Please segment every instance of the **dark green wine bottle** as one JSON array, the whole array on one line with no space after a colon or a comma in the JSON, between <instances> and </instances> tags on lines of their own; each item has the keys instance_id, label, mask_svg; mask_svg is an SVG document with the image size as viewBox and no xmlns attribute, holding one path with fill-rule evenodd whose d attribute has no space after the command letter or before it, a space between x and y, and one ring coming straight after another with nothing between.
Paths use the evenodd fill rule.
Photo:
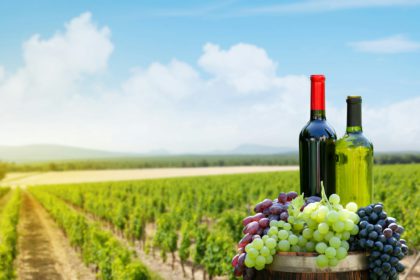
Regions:
<instances>
[{"instance_id":1,"label":"dark green wine bottle","mask_svg":"<svg viewBox=\"0 0 420 280\"><path fill-rule=\"evenodd\" d=\"M342 203L355 202L361 207L367 206L372 203L373 195L373 176L372 172L373 164L373 144L364 136L362 128L362 117L361 110L362 100L360 96L349 96L347 99L347 126L345 135L336 142L336 179L337 193L340 196Z\"/></svg>"},{"instance_id":2,"label":"dark green wine bottle","mask_svg":"<svg viewBox=\"0 0 420 280\"><path fill-rule=\"evenodd\" d=\"M326 121L325 104L325 77L322 75L311 75L311 113L310 120L303 128L299 136L299 152L300 174L300 189L307 197L312 196L321 196L321 186L323 183L327 196L335 192L335 149L336 133L330 124Z\"/></svg>"}]
</instances>

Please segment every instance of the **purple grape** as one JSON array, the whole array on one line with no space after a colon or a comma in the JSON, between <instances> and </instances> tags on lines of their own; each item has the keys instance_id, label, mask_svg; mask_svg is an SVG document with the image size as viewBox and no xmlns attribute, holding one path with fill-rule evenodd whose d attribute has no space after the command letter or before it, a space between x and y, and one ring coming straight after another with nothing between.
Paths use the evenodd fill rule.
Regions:
<instances>
[{"instance_id":1,"label":"purple grape","mask_svg":"<svg viewBox=\"0 0 420 280\"><path fill-rule=\"evenodd\" d=\"M248 233L252 235L254 234L258 231L259 227L259 226L258 222L254 221L250 223L244 228L243 232L244 234Z\"/></svg>"},{"instance_id":2,"label":"purple grape","mask_svg":"<svg viewBox=\"0 0 420 280\"><path fill-rule=\"evenodd\" d=\"M245 218L244 218L242 222L244 226L246 226L251 222L253 221L253 216L249 216Z\"/></svg>"},{"instance_id":3,"label":"purple grape","mask_svg":"<svg viewBox=\"0 0 420 280\"><path fill-rule=\"evenodd\" d=\"M269 226L270 220L267 218L261 218L263 219L259 220L259 224L261 228L265 228Z\"/></svg>"},{"instance_id":4,"label":"purple grape","mask_svg":"<svg viewBox=\"0 0 420 280\"><path fill-rule=\"evenodd\" d=\"M283 212L282 214L281 212L280 219L281 220L287 222L287 220L289 216L287 212Z\"/></svg>"},{"instance_id":5,"label":"purple grape","mask_svg":"<svg viewBox=\"0 0 420 280\"><path fill-rule=\"evenodd\" d=\"M286 193L282 192L281 192L278 197L278 201L281 203L285 203L287 201L287 197Z\"/></svg>"},{"instance_id":6,"label":"purple grape","mask_svg":"<svg viewBox=\"0 0 420 280\"><path fill-rule=\"evenodd\" d=\"M243 254L239 255L238 260L238 266L244 267L244 262L246 255L246 253L241 253Z\"/></svg>"},{"instance_id":7,"label":"purple grape","mask_svg":"<svg viewBox=\"0 0 420 280\"><path fill-rule=\"evenodd\" d=\"M238 254L234 256L231 263L233 267L237 266L238 262L239 254Z\"/></svg>"},{"instance_id":8,"label":"purple grape","mask_svg":"<svg viewBox=\"0 0 420 280\"><path fill-rule=\"evenodd\" d=\"M388 229L389 228L393 231L395 232L398 228L398 225L396 223L392 223L388 225Z\"/></svg>"},{"instance_id":9,"label":"purple grape","mask_svg":"<svg viewBox=\"0 0 420 280\"><path fill-rule=\"evenodd\" d=\"M384 229L383 233L386 238L388 238L392 237L392 233L393 233L391 229L387 228L385 229Z\"/></svg>"},{"instance_id":10,"label":"purple grape","mask_svg":"<svg viewBox=\"0 0 420 280\"><path fill-rule=\"evenodd\" d=\"M252 241L256 239L261 239L261 236L257 234L256 234L252 236Z\"/></svg>"},{"instance_id":11,"label":"purple grape","mask_svg":"<svg viewBox=\"0 0 420 280\"><path fill-rule=\"evenodd\" d=\"M240 240L240 242L238 244L238 248L243 248L252 241L252 235L248 233Z\"/></svg>"},{"instance_id":12,"label":"purple grape","mask_svg":"<svg viewBox=\"0 0 420 280\"><path fill-rule=\"evenodd\" d=\"M298 193L293 191L288 193L287 194L287 201L290 201L294 199L298 196Z\"/></svg>"}]
</instances>

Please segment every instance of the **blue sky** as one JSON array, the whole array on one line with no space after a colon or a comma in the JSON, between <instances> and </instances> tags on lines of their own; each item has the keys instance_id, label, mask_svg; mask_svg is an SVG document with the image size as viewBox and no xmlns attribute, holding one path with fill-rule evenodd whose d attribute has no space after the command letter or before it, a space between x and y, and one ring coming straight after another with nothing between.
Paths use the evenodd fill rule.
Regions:
<instances>
[{"instance_id":1,"label":"blue sky","mask_svg":"<svg viewBox=\"0 0 420 280\"><path fill-rule=\"evenodd\" d=\"M255 61L230 67L231 73L203 56L207 54L203 47L209 43L218 46L217 55L227 51L232 57L244 50L231 48L241 43L251 47L243 52L249 54L262 49L269 60L262 72L250 71L249 77L263 73L279 78L308 76L312 73L324 73L327 77L327 99L333 108L332 114L338 134L342 135L345 95L362 95L370 117L366 122L381 150L419 149L412 135L420 136L418 123L401 130L410 138L399 147L397 139L385 140L381 139L387 129L397 129L396 125L377 129L382 124L373 122L379 113L386 114L387 108L395 114L408 114L408 108L394 105L400 103L417 104L420 90L420 2L399 0L337 1L326 0L316 1L303 1L273 1L249 1L184 1L180 4L172 1L122 1L118 4L110 1L73 1L66 3L59 1L11 1L0 3L0 65L3 70L3 85L9 84L21 69L31 68L25 43L35 34L39 34L39 43L67 33L65 24L87 12L90 16L86 23L100 30L106 27L110 34L104 35L112 46L96 62L101 65L92 70L90 65L83 65L75 78L67 81L79 91L64 94L57 100L48 95L38 95L38 101L29 102L30 97L24 99L28 107L25 111L45 117L31 123L21 116L14 118L8 115L9 121L17 123L14 129L10 124L10 134L18 135L4 138L0 144L26 144L30 142L49 142L119 150L144 151L162 148L177 152L228 149L243 143L251 143L295 147L293 137L283 137L270 131L289 129L270 120L268 110L253 123L259 137L249 136L241 131L247 128L237 116L242 113L250 115L254 112L248 110L253 104L260 109L297 95L292 88L289 93L279 93L284 86L250 88L251 94L243 94L237 83L229 80L239 69L261 65ZM171 69L170 64L174 59L191 68L186 70L188 83L202 83L186 95L176 93L177 99L163 102L147 99L129 99L125 89L133 75L144 82L144 78L138 71L144 74L156 63L178 73L177 67ZM63 116L61 137L51 136L48 132L53 128L60 131L59 124L53 126L47 121L54 118L54 112L47 113L45 108L73 100L75 96L89 98L91 102L103 104L111 91L119 101L125 98L127 103L140 102L147 107L141 109L144 115L128 114L119 121L126 123L133 117L152 117L140 125L142 133L134 134L135 122L124 130L118 122L98 123L96 118L106 111L106 107L95 108L95 114L82 111L78 120L71 112L75 108L62 107L62 112L67 111L69 116ZM99 127L104 130L97 137L85 138L66 135L66 131L90 131ZM171 131L177 142L155 140L164 137L163 129L179 124L183 129ZM0 95L8 90L8 100L20 94L10 93L10 85L2 90L0 78ZM297 128L290 133L299 133L301 118L290 117ZM169 110L169 116L182 116L172 125L164 118ZM42 129L28 137L23 137L27 131L35 126ZM207 87L210 82L224 80L225 86ZM209 94L200 96L196 91L205 84ZM174 75L172 81L186 83L185 78ZM203 123L191 125L190 118L199 118ZM149 132L150 124L163 127L160 131L153 129ZM55 52L56 48L45 48L36 51ZM289 115L273 114L272 118L287 118ZM19 95L31 95L30 86ZM306 114L306 101L302 101L302 114ZM93 41L86 46L102 48ZM210 110L204 105L209 102L215 106ZM204 130L193 133L197 126ZM21 74L31 81L30 74ZM198 82L188 75L197 75ZM127 135L122 142L118 135ZM121 116L129 110L121 109ZM90 122L90 127L79 126ZM211 92L220 89L220 95ZM57 102L50 104L42 99ZM266 130L258 131L265 124ZM213 118L216 113L221 118ZM302 89L308 86L303 82Z\"/></svg>"}]
</instances>

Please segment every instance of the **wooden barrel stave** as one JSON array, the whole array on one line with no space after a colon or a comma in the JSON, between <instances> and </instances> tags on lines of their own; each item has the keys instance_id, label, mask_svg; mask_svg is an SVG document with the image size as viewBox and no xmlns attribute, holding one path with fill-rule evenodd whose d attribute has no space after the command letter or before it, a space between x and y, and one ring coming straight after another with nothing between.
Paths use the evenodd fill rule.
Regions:
<instances>
[{"instance_id":1,"label":"wooden barrel stave","mask_svg":"<svg viewBox=\"0 0 420 280\"><path fill-rule=\"evenodd\" d=\"M295 253L288 252L284 253L278 253L274 258L273 263L264 270L255 272L253 279L258 280L339 280L367 280L369 277L367 265L367 255L364 253L350 253L347 258L339 263L336 267L323 269L317 268L315 262L316 254L310 253Z\"/></svg>"}]
</instances>

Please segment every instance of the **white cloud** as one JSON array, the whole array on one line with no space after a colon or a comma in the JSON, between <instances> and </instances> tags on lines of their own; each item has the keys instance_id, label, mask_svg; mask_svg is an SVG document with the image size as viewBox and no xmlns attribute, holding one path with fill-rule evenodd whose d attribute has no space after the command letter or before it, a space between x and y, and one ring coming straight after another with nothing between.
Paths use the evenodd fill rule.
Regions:
<instances>
[{"instance_id":1,"label":"white cloud","mask_svg":"<svg viewBox=\"0 0 420 280\"><path fill-rule=\"evenodd\" d=\"M349 0L345 1L341 0L305 0L303 1L295 1L291 3L276 4L261 6L256 6L244 9L234 12L234 14L245 16L248 15L279 14L290 13L305 13L324 12L340 10L376 7L384 7L407 6L414 6L420 4L420 0Z\"/></svg>"},{"instance_id":2,"label":"white cloud","mask_svg":"<svg viewBox=\"0 0 420 280\"><path fill-rule=\"evenodd\" d=\"M5 71L3 66L0 65L0 82L4 79L5 75Z\"/></svg>"},{"instance_id":3,"label":"white cloud","mask_svg":"<svg viewBox=\"0 0 420 280\"><path fill-rule=\"evenodd\" d=\"M402 35L397 35L375 40L355 42L349 44L356 50L362 52L374 53L385 54L389 54L409 52L420 50L420 42L413 41L409 39Z\"/></svg>"},{"instance_id":4,"label":"white cloud","mask_svg":"<svg viewBox=\"0 0 420 280\"><path fill-rule=\"evenodd\" d=\"M276 74L276 65L268 56L264 49L252 45L240 43L233 46L227 50L221 50L219 46L208 43L203 48L204 53L199 60L199 65L206 71L211 74L217 79L232 85L237 91L243 93L264 91L272 87L272 82Z\"/></svg>"},{"instance_id":5,"label":"white cloud","mask_svg":"<svg viewBox=\"0 0 420 280\"><path fill-rule=\"evenodd\" d=\"M165 63L155 62L146 67L138 67L115 88L107 87L106 74L108 61L113 49L109 28L96 26L92 21L90 14L83 14L67 23L64 30L44 39L37 35L32 36L23 46L24 65L14 73L8 72L0 78L0 126L2 130L1 144L55 143L115 150L138 151L148 151L162 148L176 152L194 152L232 148L243 143L252 143L297 148L297 135L309 116L309 79L304 75L278 76L277 64L261 47L240 43L225 49L210 43L204 46L202 55L194 65L175 59ZM365 111L366 132L374 142L377 149L418 149L419 125L404 126L418 110L420 99L416 98L381 108L368 107ZM344 106L338 107L328 103L328 115L340 135L344 128L345 118ZM388 133L397 131L394 136Z\"/></svg>"}]
</instances>

